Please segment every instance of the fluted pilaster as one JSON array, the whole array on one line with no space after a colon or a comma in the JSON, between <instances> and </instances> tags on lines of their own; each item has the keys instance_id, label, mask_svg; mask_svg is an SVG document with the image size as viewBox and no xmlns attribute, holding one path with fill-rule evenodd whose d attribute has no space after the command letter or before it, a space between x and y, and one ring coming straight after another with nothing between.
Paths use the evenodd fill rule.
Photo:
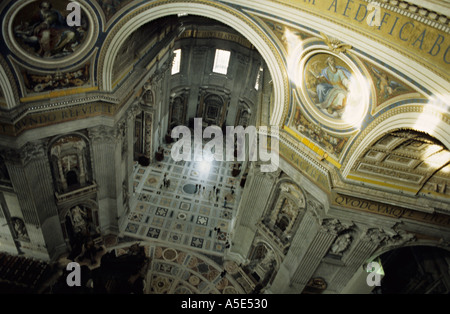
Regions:
<instances>
[{"instance_id":1,"label":"fluted pilaster","mask_svg":"<svg viewBox=\"0 0 450 314\"><path fill-rule=\"evenodd\" d=\"M118 183L116 177L116 173L117 169L116 164L117 159L120 158L120 150L116 149L120 146L120 141L117 139L118 135L115 128L102 126L89 129L89 136L91 140L94 176L98 186L98 195L99 213L100 227L103 232L107 233L111 231L117 231L118 225L117 219L118 215L117 210L117 195L118 187L122 189L122 182Z\"/></svg>"},{"instance_id":2,"label":"fluted pilaster","mask_svg":"<svg viewBox=\"0 0 450 314\"><path fill-rule=\"evenodd\" d=\"M314 273L323 258L329 249L336 237L336 233L330 232L325 228L321 228L319 232L315 236L302 260L299 264L290 282L297 288L301 289L299 293L307 283Z\"/></svg>"},{"instance_id":3,"label":"fluted pilaster","mask_svg":"<svg viewBox=\"0 0 450 314\"><path fill-rule=\"evenodd\" d=\"M247 258L247 256L256 233L256 223L260 220L265 209L268 203L268 199L270 195L276 179L280 172L270 173L266 173L260 172L259 167L252 163L250 174L238 209L238 215L232 240L233 242L231 253L238 254L243 259Z\"/></svg>"},{"instance_id":4,"label":"fluted pilaster","mask_svg":"<svg viewBox=\"0 0 450 314\"><path fill-rule=\"evenodd\" d=\"M328 288L333 291L340 292L346 285L353 276L357 271L370 257L379 245L379 241L377 241L366 234L356 243L354 248L348 256L344 261L344 266L340 268L340 269L331 282Z\"/></svg>"},{"instance_id":5,"label":"fluted pilaster","mask_svg":"<svg viewBox=\"0 0 450 314\"><path fill-rule=\"evenodd\" d=\"M39 141L32 143L28 143L18 151L8 151L5 155L5 161L20 207L23 220L29 236L30 242L22 244L23 250L27 250L31 254L38 253L41 257L46 258L42 254L52 253L59 246L63 243L62 231L52 223L45 223L59 216L55 202L54 188L46 145Z\"/></svg>"}]
</instances>

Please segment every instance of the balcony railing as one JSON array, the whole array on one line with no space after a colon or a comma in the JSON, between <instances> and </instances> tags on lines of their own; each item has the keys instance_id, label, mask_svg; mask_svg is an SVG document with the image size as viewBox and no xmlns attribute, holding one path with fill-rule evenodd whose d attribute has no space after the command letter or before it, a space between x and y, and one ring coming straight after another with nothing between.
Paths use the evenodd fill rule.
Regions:
<instances>
[{"instance_id":1,"label":"balcony railing","mask_svg":"<svg viewBox=\"0 0 450 314\"><path fill-rule=\"evenodd\" d=\"M97 185L94 181L92 184L87 186L81 187L71 191L61 194L57 192L55 192L55 196L58 204L66 202L77 198L81 196L85 196L92 193L96 193L97 189Z\"/></svg>"}]
</instances>

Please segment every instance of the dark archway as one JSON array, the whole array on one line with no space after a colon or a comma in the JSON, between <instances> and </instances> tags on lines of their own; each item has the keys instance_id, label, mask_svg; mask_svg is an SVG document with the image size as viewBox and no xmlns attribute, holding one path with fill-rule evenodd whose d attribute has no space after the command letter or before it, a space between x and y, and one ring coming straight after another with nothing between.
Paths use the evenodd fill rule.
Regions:
<instances>
[{"instance_id":1,"label":"dark archway","mask_svg":"<svg viewBox=\"0 0 450 314\"><path fill-rule=\"evenodd\" d=\"M381 282L381 285L374 290L374 293L389 294L446 294L450 293L450 276L449 272L450 260L450 252L446 250L429 246L409 246L392 250L383 254L379 257L385 274Z\"/></svg>"},{"instance_id":2,"label":"dark archway","mask_svg":"<svg viewBox=\"0 0 450 314\"><path fill-rule=\"evenodd\" d=\"M66 173L66 179L68 187L73 187L79 185L78 175L77 174L74 170L71 170Z\"/></svg>"}]
</instances>

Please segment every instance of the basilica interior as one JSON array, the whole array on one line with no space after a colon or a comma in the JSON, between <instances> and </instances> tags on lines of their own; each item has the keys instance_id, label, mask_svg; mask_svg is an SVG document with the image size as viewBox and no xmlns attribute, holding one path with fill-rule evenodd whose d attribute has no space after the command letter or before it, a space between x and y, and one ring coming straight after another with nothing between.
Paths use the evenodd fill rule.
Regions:
<instances>
[{"instance_id":1,"label":"basilica interior","mask_svg":"<svg viewBox=\"0 0 450 314\"><path fill-rule=\"evenodd\" d=\"M0 2L2 42L0 56L0 292L43 294L355 294L449 294L450 288L450 7L449 1L390 0L258 1L228 0L78 0L73 8L68 0L13 0ZM71 263L77 263L82 274L79 282L70 286ZM226 134L243 129L242 137ZM182 127L190 133L176 133Z\"/></svg>"}]
</instances>

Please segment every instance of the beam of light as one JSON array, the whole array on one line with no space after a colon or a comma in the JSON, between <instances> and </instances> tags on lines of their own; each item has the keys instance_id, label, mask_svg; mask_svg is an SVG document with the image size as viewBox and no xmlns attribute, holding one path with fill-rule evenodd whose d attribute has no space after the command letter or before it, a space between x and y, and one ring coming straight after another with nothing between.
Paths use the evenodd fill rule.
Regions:
<instances>
[{"instance_id":1,"label":"beam of light","mask_svg":"<svg viewBox=\"0 0 450 314\"><path fill-rule=\"evenodd\" d=\"M211 162L206 160L203 160L199 162L199 170L202 174L206 174L209 173L211 166Z\"/></svg>"},{"instance_id":2,"label":"beam of light","mask_svg":"<svg viewBox=\"0 0 450 314\"><path fill-rule=\"evenodd\" d=\"M444 123L441 116L443 114L448 114L450 111L450 97L448 96L439 95L430 98L427 104L424 105L423 110L416 122L413 128L417 130L423 131L429 133L430 135L434 135L435 131L439 125Z\"/></svg>"},{"instance_id":3,"label":"beam of light","mask_svg":"<svg viewBox=\"0 0 450 314\"><path fill-rule=\"evenodd\" d=\"M346 106L342 115L341 119L347 123L355 127L359 128L367 109L369 96L370 92L370 83L367 79L362 76L357 76L353 75L349 82L347 98Z\"/></svg>"},{"instance_id":4,"label":"beam of light","mask_svg":"<svg viewBox=\"0 0 450 314\"><path fill-rule=\"evenodd\" d=\"M299 63L299 58L302 54L303 48L303 42L300 37L286 27L283 35L283 39L286 43L287 55L287 68L288 72L289 80L293 83L298 87L300 87L302 82L302 70L298 67Z\"/></svg>"},{"instance_id":5,"label":"beam of light","mask_svg":"<svg viewBox=\"0 0 450 314\"><path fill-rule=\"evenodd\" d=\"M443 150L427 158L425 161L426 164L434 166L441 166L449 162L450 160L450 152L446 150Z\"/></svg>"},{"instance_id":6,"label":"beam of light","mask_svg":"<svg viewBox=\"0 0 450 314\"><path fill-rule=\"evenodd\" d=\"M203 151L202 156L202 160L200 160L198 164L199 170L201 174L208 174L211 168L212 160L214 159L212 153L207 151Z\"/></svg>"},{"instance_id":7,"label":"beam of light","mask_svg":"<svg viewBox=\"0 0 450 314\"><path fill-rule=\"evenodd\" d=\"M450 165L445 166L442 170L441 168L441 172L445 173L446 174L450 173Z\"/></svg>"}]
</instances>

